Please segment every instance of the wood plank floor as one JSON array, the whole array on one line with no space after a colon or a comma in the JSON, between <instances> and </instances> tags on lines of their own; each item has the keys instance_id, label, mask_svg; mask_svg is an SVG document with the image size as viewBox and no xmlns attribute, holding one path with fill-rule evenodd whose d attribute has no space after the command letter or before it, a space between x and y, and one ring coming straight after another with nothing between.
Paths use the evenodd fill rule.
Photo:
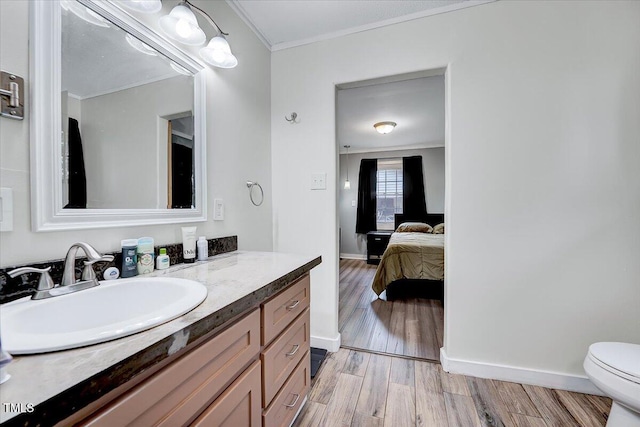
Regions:
<instances>
[{"instance_id":1,"label":"wood plank floor","mask_svg":"<svg viewBox=\"0 0 640 427\"><path fill-rule=\"evenodd\" d=\"M371 288L377 266L368 264L361 260L340 260L339 306L339 328L342 346L382 353L432 360L438 360L443 335L444 313L442 302L438 300L420 299L412 299L393 301L386 301L378 298Z\"/></svg>"},{"instance_id":2,"label":"wood plank floor","mask_svg":"<svg viewBox=\"0 0 640 427\"><path fill-rule=\"evenodd\" d=\"M487 427L491 426L536 427L603 427L612 402L602 397L549 389L539 387L445 373L439 364L341 348L338 352L328 354L313 382L308 400L294 424L297 427L329 426L402 427Z\"/></svg>"}]
</instances>

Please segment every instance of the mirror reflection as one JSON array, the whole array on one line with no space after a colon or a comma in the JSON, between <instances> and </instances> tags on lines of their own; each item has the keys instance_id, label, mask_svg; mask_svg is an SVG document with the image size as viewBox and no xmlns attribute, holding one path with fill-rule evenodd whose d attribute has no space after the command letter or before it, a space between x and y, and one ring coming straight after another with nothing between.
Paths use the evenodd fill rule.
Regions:
<instances>
[{"instance_id":1,"label":"mirror reflection","mask_svg":"<svg viewBox=\"0 0 640 427\"><path fill-rule=\"evenodd\" d=\"M61 160L63 186L62 207L77 209L190 209L195 207L194 152L195 137L193 124L194 78L190 72L140 40L74 0L62 0L62 12L62 137Z\"/></svg>"}]
</instances>

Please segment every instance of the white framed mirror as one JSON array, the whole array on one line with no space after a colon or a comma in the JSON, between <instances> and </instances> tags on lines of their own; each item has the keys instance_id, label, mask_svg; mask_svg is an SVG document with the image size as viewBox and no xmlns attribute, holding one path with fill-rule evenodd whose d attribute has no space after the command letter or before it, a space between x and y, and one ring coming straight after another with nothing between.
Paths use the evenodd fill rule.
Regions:
<instances>
[{"instance_id":1,"label":"white framed mirror","mask_svg":"<svg viewBox=\"0 0 640 427\"><path fill-rule=\"evenodd\" d=\"M50 231L206 221L206 156L205 73L203 65L111 2L95 0L52 0L31 2L31 55L30 68L31 90L31 175L32 227L34 231Z\"/></svg>"}]
</instances>

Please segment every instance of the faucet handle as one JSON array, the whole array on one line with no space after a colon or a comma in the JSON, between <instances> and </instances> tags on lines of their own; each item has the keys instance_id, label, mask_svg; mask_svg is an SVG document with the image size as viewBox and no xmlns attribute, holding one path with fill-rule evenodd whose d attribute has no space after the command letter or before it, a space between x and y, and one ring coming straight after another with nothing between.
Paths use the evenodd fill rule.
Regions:
<instances>
[{"instance_id":1,"label":"faucet handle","mask_svg":"<svg viewBox=\"0 0 640 427\"><path fill-rule=\"evenodd\" d=\"M114 260L114 256L110 255L103 255L96 259L91 260L87 261L84 261L84 266L81 278L82 281L93 280L97 279L95 272L93 269L93 264L100 262L111 262Z\"/></svg>"},{"instance_id":2,"label":"faucet handle","mask_svg":"<svg viewBox=\"0 0 640 427\"><path fill-rule=\"evenodd\" d=\"M30 267L23 267L12 270L7 273L10 277L14 278L20 275L30 273L40 273L39 281L37 287L38 291L53 289L55 285L49 273L52 267L41 269Z\"/></svg>"}]
</instances>

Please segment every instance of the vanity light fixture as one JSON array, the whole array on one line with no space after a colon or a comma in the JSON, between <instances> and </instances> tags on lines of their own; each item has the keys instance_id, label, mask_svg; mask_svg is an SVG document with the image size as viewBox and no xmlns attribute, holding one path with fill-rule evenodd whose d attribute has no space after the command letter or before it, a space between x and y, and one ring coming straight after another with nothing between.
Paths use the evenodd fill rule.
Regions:
<instances>
[{"instance_id":1,"label":"vanity light fixture","mask_svg":"<svg viewBox=\"0 0 640 427\"><path fill-rule=\"evenodd\" d=\"M184 44L198 46L204 44L206 40L206 35L199 26L195 15L191 9L193 8L209 21L213 27L217 30L218 34L210 40L207 46L200 49L199 53L202 59L209 64L221 68L234 68L238 63L237 59L232 53L229 44L225 37L229 35L221 30L221 29L206 12L191 3L187 0L183 0L167 15L160 18L160 27L166 35L175 40Z\"/></svg>"},{"instance_id":2,"label":"vanity light fixture","mask_svg":"<svg viewBox=\"0 0 640 427\"><path fill-rule=\"evenodd\" d=\"M395 122L389 121L385 121L383 122L379 122L374 124L373 126L379 134L387 134L394 130L397 124Z\"/></svg>"},{"instance_id":3,"label":"vanity light fixture","mask_svg":"<svg viewBox=\"0 0 640 427\"><path fill-rule=\"evenodd\" d=\"M188 76L192 76L192 74L187 70L181 66L177 64L172 61L170 61L170 65L172 69L180 74L186 75Z\"/></svg>"},{"instance_id":4,"label":"vanity light fixture","mask_svg":"<svg viewBox=\"0 0 640 427\"><path fill-rule=\"evenodd\" d=\"M206 36L203 30L199 27L196 16L191 10L189 3L184 1L173 8L169 15L165 15L159 19L160 26L164 33L172 39L184 44L196 46L202 45L206 40Z\"/></svg>"},{"instance_id":5,"label":"vanity light fixture","mask_svg":"<svg viewBox=\"0 0 640 427\"><path fill-rule=\"evenodd\" d=\"M138 51L144 54L151 56L157 56L157 52L152 48L132 35L127 33L125 38L129 45Z\"/></svg>"},{"instance_id":6,"label":"vanity light fixture","mask_svg":"<svg viewBox=\"0 0 640 427\"><path fill-rule=\"evenodd\" d=\"M346 150L346 179L344 185L344 189L346 190L351 188L348 172L349 171L348 154L348 150L350 147L350 145L344 145L344 146Z\"/></svg>"},{"instance_id":7,"label":"vanity light fixture","mask_svg":"<svg viewBox=\"0 0 640 427\"><path fill-rule=\"evenodd\" d=\"M94 25L106 28L110 27L109 21L104 18L90 9L86 7L74 0L61 0L60 5L65 11L70 11L83 20Z\"/></svg>"},{"instance_id":8,"label":"vanity light fixture","mask_svg":"<svg viewBox=\"0 0 640 427\"><path fill-rule=\"evenodd\" d=\"M120 4L131 10L139 12L146 13L150 14L159 12L162 8L161 0L120 0Z\"/></svg>"}]
</instances>

